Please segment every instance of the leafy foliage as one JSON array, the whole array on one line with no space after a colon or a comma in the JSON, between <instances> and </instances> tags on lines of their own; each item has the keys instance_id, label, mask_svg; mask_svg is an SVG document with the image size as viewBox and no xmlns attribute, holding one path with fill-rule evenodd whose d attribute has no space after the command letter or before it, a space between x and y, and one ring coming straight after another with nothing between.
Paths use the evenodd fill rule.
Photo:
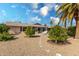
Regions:
<instances>
[{"instance_id":1,"label":"leafy foliage","mask_svg":"<svg viewBox=\"0 0 79 59\"><path fill-rule=\"evenodd\" d=\"M47 37L51 40L55 41L59 42L57 41L62 41L62 42L66 41L68 37L67 32L67 30L66 29L59 26L55 26L49 30L48 34L49 36Z\"/></svg>"},{"instance_id":2,"label":"leafy foliage","mask_svg":"<svg viewBox=\"0 0 79 59\"><path fill-rule=\"evenodd\" d=\"M68 29L68 32L67 32L69 36L75 36L76 28L75 26L71 26L73 27L68 27L67 31Z\"/></svg>"},{"instance_id":3,"label":"leafy foliage","mask_svg":"<svg viewBox=\"0 0 79 59\"><path fill-rule=\"evenodd\" d=\"M1 34L0 35L0 41L5 41L14 39L14 37L8 33L3 33Z\"/></svg>"},{"instance_id":4,"label":"leafy foliage","mask_svg":"<svg viewBox=\"0 0 79 59\"><path fill-rule=\"evenodd\" d=\"M62 5L58 8L57 12L57 16L61 17L60 18L60 20L62 20L64 22L67 20L71 21L71 23L74 18L76 21L76 33L75 38L78 39L79 39L79 27L78 29L79 23L79 12L78 14L79 10L79 7L78 9L79 5L78 3L65 3L61 4ZM64 24L65 24L66 23L64 23ZM72 23L71 24L72 26Z\"/></svg>"},{"instance_id":5,"label":"leafy foliage","mask_svg":"<svg viewBox=\"0 0 79 59\"><path fill-rule=\"evenodd\" d=\"M30 26L28 26L25 31L25 34L29 37L31 37L35 34L35 30Z\"/></svg>"},{"instance_id":6,"label":"leafy foliage","mask_svg":"<svg viewBox=\"0 0 79 59\"><path fill-rule=\"evenodd\" d=\"M5 24L0 24L0 41L3 41L12 40L14 37L8 33L9 29Z\"/></svg>"},{"instance_id":7,"label":"leafy foliage","mask_svg":"<svg viewBox=\"0 0 79 59\"><path fill-rule=\"evenodd\" d=\"M0 24L0 33L7 32L8 32L9 28L4 24Z\"/></svg>"}]
</instances>

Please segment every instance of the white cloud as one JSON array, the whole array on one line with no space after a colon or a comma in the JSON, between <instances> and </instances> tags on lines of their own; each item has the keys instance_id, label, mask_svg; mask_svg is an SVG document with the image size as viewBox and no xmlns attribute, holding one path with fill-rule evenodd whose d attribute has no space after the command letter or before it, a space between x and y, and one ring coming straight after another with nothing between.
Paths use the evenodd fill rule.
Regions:
<instances>
[{"instance_id":1,"label":"white cloud","mask_svg":"<svg viewBox=\"0 0 79 59\"><path fill-rule=\"evenodd\" d=\"M38 7L38 3L33 3L32 5L33 9L37 9Z\"/></svg>"},{"instance_id":2,"label":"white cloud","mask_svg":"<svg viewBox=\"0 0 79 59\"><path fill-rule=\"evenodd\" d=\"M54 17L50 17L50 21L51 19L53 23L55 25L57 25L59 21L59 18Z\"/></svg>"},{"instance_id":3,"label":"white cloud","mask_svg":"<svg viewBox=\"0 0 79 59\"><path fill-rule=\"evenodd\" d=\"M59 5L55 5L54 9L56 10L54 11L57 11L59 7Z\"/></svg>"},{"instance_id":4,"label":"white cloud","mask_svg":"<svg viewBox=\"0 0 79 59\"><path fill-rule=\"evenodd\" d=\"M36 17L32 17L32 22L40 22L41 20L37 15Z\"/></svg>"},{"instance_id":5,"label":"white cloud","mask_svg":"<svg viewBox=\"0 0 79 59\"><path fill-rule=\"evenodd\" d=\"M47 6L49 11L52 10L53 6L54 8L54 4L48 3L44 5Z\"/></svg>"},{"instance_id":6,"label":"white cloud","mask_svg":"<svg viewBox=\"0 0 79 59\"><path fill-rule=\"evenodd\" d=\"M46 4L45 5L45 6L40 9L40 11L41 15L45 16L49 13L48 12L52 10L56 4L48 3Z\"/></svg>"},{"instance_id":7,"label":"white cloud","mask_svg":"<svg viewBox=\"0 0 79 59\"><path fill-rule=\"evenodd\" d=\"M55 11L60 7L58 4L46 3L48 4L44 4L48 7L49 11L53 9L54 7Z\"/></svg>"},{"instance_id":8,"label":"white cloud","mask_svg":"<svg viewBox=\"0 0 79 59\"><path fill-rule=\"evenodd\" d=\"M6 16L6 11L5 10L1 10L3 16Z\"/></svg>"},{"instance_id":9,"label":"white cloud","mask_svg":"<svg viewBox=\"0 0 79 59\"><path fill-rule=\"evenodd\" d=\"M48 10L49 11L47 6L45 6L41 8L40 11L41 15L46 16L48 14Z\"/></svg>"},{"instance_id":10,"label":"white cloud","mask_svg":"<svg viewBox=\"0 0 79 59\"><path fill-rule=\"evenodd\" d=\"M16 6L15 5L11 5L11 8L16 8Z\"/></svg>"},{"instance_id":11,"label":"white cloud","mask_svg":"<svg viewBox=\"0 0 79 59\"><path fill-rule=\"evenodd\" d=\"M59 7L59 5L58 4L46 3L48 4L44 4L46 5L40 9L40 11L41 15L45 16L49 13L47 12L51 11L53 8L56 12Z\"/></svg>"},{"instance_id":12,"label":"white cloud","mask_svg":"<svg viewBox=\"0 0 79 59\"><path fill-rule=\"evenodd\" d=\"M39 13L39 10L34 9L33 12L35 13Z\"/></svg>"}]
</instances>

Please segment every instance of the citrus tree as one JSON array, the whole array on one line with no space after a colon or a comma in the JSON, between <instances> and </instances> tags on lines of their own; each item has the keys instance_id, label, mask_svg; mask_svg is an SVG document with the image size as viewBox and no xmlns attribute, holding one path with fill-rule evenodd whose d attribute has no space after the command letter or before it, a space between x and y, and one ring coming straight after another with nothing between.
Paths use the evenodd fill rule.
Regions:
<instances>
[{"instance_id":1,"label":"citrus tree","mask_svg":"<svg viewBox=\"0 0 79 59\"><path fill-rule=\"evenodd\" d=\"M35 30L32 28L34 27L28 26L25 31L25 34L30 37L31 37L35 34Z\"/></svg>"}]
</instances>

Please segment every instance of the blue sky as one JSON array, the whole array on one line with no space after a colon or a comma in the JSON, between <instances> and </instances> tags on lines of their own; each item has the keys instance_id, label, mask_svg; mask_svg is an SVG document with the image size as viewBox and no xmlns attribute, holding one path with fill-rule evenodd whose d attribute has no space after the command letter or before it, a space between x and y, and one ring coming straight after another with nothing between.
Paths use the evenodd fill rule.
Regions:
<instances>
[{"instance_id":1,"label":"blue sky","mask_svg":"<svg viewBox=\"0 0 79 59\"><path fill-rule=\"evenodd\" d=\"M36 4L32 3L34 4L30 3L0 3L0 23L2 23L8 21L20 22L25 23L38 23L50 25L50 21L51 19L55 19L55 23L54 21L55 25L59 20L58 19L60 18L56 17L56 11L59 5L60 4L52 3L44 3L46 4L40 3L38 4L34 3Z\"/></svg>"}]
</instances>

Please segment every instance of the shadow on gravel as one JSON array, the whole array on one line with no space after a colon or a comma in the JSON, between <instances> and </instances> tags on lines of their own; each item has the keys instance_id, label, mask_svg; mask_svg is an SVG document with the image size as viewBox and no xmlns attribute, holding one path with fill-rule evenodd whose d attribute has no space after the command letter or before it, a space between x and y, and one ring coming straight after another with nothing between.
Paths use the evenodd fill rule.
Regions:
<instances>
[{"instance_id":1,"label":"shadow on gravel","mask_svg":"<svg viewBox=\"0 0 79 59\"><path fill-rule=\"evenodd\" d=\"M4 39L0 40L0 42L4 42L13 41L19 38L16 37L15 39L14 37L10 39Z\"/></svg>"},{"instance_id":2,"label":"shadow on gravel","mask_svg":"<svg viewBox=\"0 0 79 59\"><path fill-rule=\"evenodd\" d=\"M63 45L67 45L72 43L68 41L64 42L60 41L60 42L55 43L55 41L50 40L46 41L51 44Z\"/></svg>"},{"instance_id":3,"label":"shadow on gravel","mask_svg":"<svg viewBox=\"0 0 79 59\"><path fill-rule=\"evenodd\" d=\"M35 36L31 36L28 38L33 38L40 37L40 35L33 35ZM27 37L29 36L25 36L23 37Z\"/></svg>"}]
</instances>

